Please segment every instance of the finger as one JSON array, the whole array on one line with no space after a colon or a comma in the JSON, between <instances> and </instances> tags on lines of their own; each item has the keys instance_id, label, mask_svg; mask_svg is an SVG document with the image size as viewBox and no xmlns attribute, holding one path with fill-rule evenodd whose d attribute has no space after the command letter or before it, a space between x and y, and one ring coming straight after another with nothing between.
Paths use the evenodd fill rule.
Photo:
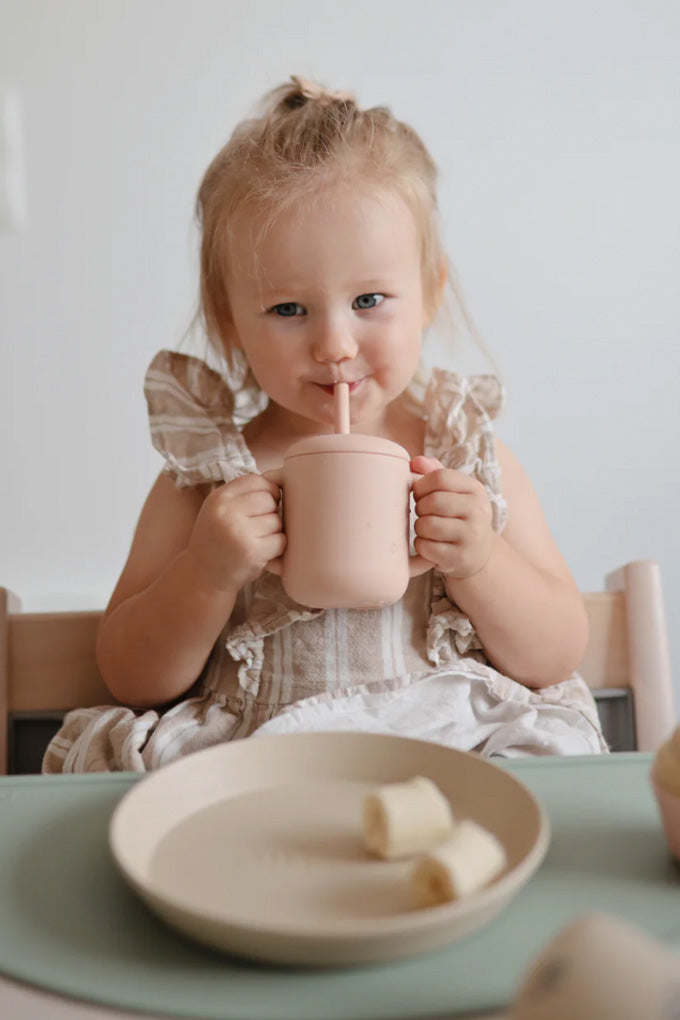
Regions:
<instances>
[{"instance_id":1,"label":"finger","mask_svg":"<svg viewBox=\"0 0 680 1020\"><path fill-rule=\"evenodd\" d=\"M431 515L455 518L465 518L471 509L468 495L449 491L435 490L417 500L415 506L416 512L419 517L423 517Z\"/></svg>"},{"instance_id":2,"label":"finger","mask_svg":"<svg viewBox=\"0 0 680 1020\"><path fill-rule=\"evenodd\" d=\"M464 493L471 493L477 484L475 479L464 473L450 468L441 468L424 475L413 484L414 499L418 500L431 492L440 490L445 492Z\"/></svg>"},{"instance_id":3,"label":"finger","mask_svg":"<svg viewBox=\"0 0 680 1020\"><path fill-rule=\"evenodd\" d=\"M419 518L415 523L415 531L417 536L425 540L439 543L454 544L461 542L464 532L465 525L458 518L431 516Z\"/></svg>"},{"instance_id":4,"label":"finger","mask_svg":"<svg viewBox=\"0 0 680 1020\"><path fill-rule=\"evenodd\" d=\"M260 538L274 534L278 534L282 533L281 519L278 513L269 513L271 514L262 515L252 518L252 526L255 535Z\"/></svg>"},{"instance_id":5,"label":"finger","mask_svg":"<svg viewBox=\"0 0 680 1020\"><path fill-rule=\"evenodd\" d=\"M278 502L272 494L268 491L257 491L247 493L243 498L241 506L242 511L250 517L257 517L263 515L274 514L278 517Z\"/></svg>"},{"instance_id":6,"label":"finger","mask_svg":"<svg viewBox=\"0 0 680 1020\"><path fill-rule=\"evenodd\" d=\"M262 553L267 561L279 558L283 555L286 547L286 537L281 533L274 535L265 536L262 541Z\"/></svg>"},{"instance_id":7,"label":"finger","mask_svg":"<svg viewBox=\"0 0 680 1020\"><path fill-rule=\"evenodd\" d=\"M256 534L251 534L250 539L249 552L253 562L272 559L282 555L286 546L286 536L280 532L260 535Z\"/></svg>"},{"instance_id":8,"label":"finger","mask_svg":"<svg viewBox=\"0 0 680 1020\"><path fill-rule=\"evenodd\" d=\"M420 474L426 474L443 467L443 464L435 458L422 455L418 455L417 457L413 458L410 465L413 472Z\"/></svg>"},{"instance_id":9,"label":"finger","mask_svg":"<svg viewBox=\"0 0 680 1020\"><path fill-rule=\"evenodd\" d=\"M254 487L254 491L261 491L266 493L273 498L276 503L280 502L281 494L281 488L271 480L259 475L254 475L253 478L257 480Z\"/></svg>"},{"instance_id":10,"label":"finger","mask_svg":"<svg viewBox=\"0 0 680 1020\"><path fill-rule=\"evenodd\" d=\"M262 479L265 484L266 489L273 498L277 504L281 498L281 488L269 479L264 478Z\"/></svg>"},{"instance_id":11,"label":"finger","mask_svg":"<svg viewBox=\"0 0 680 1020\"><path fill-rule=\"evenodd\" d=\"M280 497L280 487L270 480L261 475L254 473L249 473L238 477L225 484L225 488L233 495L239 494L244 495L251 492L268 492L277 502Z\"/></svg>"},{"instance_id":12,"label":"finger","mask_svg":"<svg viewBox=\"0 0 680 1020\"><path fill-rule=\"evenodd\" d=\"M420 537L416 537L414 544L415 549L418 555L431 562L436 569L442 569L442 564L446 564L451 560L453 551L450 543L438 542Z\"/></svg>"},{"instance_id":13,"label":"finger","mask_svg":"<svg viewBox=\"0 0 680 1020\"><path fill-rule=\"evenodd\" d=\"M275 494L270 491L267 482L265 487L258 485L252 486L250 482L246 480L244 475L243 483L236 485L242 479L237 479L217 489L212 497L221 511L230 515L235 513L245 516L257 516L264 513L270 513L276 510L278 506L278 490Z\"/></svg>"}]
</instances>

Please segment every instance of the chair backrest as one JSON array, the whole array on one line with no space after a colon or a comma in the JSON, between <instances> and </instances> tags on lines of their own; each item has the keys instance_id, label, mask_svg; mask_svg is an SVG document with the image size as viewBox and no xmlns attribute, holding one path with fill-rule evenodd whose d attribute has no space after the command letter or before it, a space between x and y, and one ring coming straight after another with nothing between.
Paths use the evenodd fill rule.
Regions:
<instances>
[{"instance_id":1,"label":"chair backrest","mask_svg":"<svg viewBox=\"0 0 680 1020\"><path fill-rule=\"evenodd\" d=\"M658 565L650 561L631 562L607 577L605 591L584 594L590 624L590 641L580 670L594 693L608 740L615 749L654 750L675 725L672 685L661 578ZM32 719L47 720L55 730L63 713L72 708L113 702L98 670L95 658L95 638L101 612L21 613L18 598L0 587L0 773L13 765L10 746L18 724L25 724Z\"/></svg>"},{"instance_id":2,"label":"chair backrest","mask_svg":"<svg viewBox=\"0 0 680 1020\"><path fill-rule=\"evenodd\" d=\"M628 699L633 731L626 743L632 749L653 752L672 729L676 722L663 592L659 565L653 561L643 560L628 563L605 577L605 591L584 594L590 629L589 643L580 671L594 693L605 729L605 735L615 749L629 749L625 746L616 748L616 733L606 732L611 699Z\"/></svg>"},{"instance_id":3,"label":"chair backrest","mask_svg":"<svg viewBox=\"0 0 680 1020\"><path fill-rule=\"evenodd\" d=\"M64 712L76 707L112 703L113 699L99 673L95 657L96 634L102 611L21 613L19 599L6 589L0 588L0 775L7 771L11 763L12 740L15 723L41 719L54 722L54 730Z\"/></svg>"}]
</instances>

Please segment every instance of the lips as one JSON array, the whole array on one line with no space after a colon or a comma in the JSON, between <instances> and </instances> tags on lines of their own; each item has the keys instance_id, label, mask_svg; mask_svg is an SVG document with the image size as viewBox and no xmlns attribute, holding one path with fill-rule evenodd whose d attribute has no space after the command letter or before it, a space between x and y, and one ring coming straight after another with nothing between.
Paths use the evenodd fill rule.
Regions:
<instances>
[{"instance_id":1,"label":"lips","mask_svg":"<svg viewBox=\"0 0 680 1020\"><path fill-rule=\"evenodd\" d=\"M361 383L362 379L351 381L339 379L338 382L347 382L349 387L349 393L352 394ZM332 396L334 392L334 384L317 384L323 391Z\"/></svg>"}]
</instances>

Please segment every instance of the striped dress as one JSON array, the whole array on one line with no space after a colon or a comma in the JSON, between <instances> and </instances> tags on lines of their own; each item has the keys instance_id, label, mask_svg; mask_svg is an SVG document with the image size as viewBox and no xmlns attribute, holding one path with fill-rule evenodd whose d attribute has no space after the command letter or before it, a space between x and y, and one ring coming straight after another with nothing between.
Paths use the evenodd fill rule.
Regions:
<instances>
[{"instance_id":1,"label":"striped dress","mask_svg":"<svg viewBox=\"0 0 680 1020\"><path fill-rule=\"evenodd\" d=\"M532 691L495 671L489 664L469 619L448 599L441 576L434 570L412 579L403 598L395 605L369 610L309 609L288 598L277 575L266 572L242 591L202 673L185 697L168 707L136 711L123 706L101 706L71 711L45 753L43 772L153 769L198 749L255 734L312 730L351 729L409 735L491 755L600 753L606 751L593 698L579 675L541 691ZM152 360L145 382L152 438L177 486L217 485L258 469L241 432L244 421L258 410L256 403L242 411L224 377L198 358L163 350ZM422 398L422 413L426 422L425 455L438 458L443 464L475 475L486 487L493 508L493 527L501 531L506 517L492 424L502 405L502 387L493 375L464 377L435 368Z\"/></svg>"}]
</instances>

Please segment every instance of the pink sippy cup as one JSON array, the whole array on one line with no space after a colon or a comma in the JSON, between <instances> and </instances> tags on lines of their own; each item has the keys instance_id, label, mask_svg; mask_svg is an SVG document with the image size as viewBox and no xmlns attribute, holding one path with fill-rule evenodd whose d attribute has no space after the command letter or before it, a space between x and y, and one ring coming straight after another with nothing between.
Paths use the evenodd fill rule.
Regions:
<instances>
[{"instance_id":1,"label":"pink sippy cup","mask_svg":"<svg viewBox=\"0 0 680 1020\"><path fill-rule=\"evenodd\" d=\"M347 384L336 384L336 433L314 436L294 444L286 452L282 468L265 474L282 488L283 528L288 542L282 558L269 562L268 569L280 574L285 592L298 603L315 608L376 608L399 601L411 578L429 569L433 565L419 556L409 556L409 509L411 485L417 476L411 474L409 452L395 442L378 437L348 433Z\"/></svg>"}]
</instances>

